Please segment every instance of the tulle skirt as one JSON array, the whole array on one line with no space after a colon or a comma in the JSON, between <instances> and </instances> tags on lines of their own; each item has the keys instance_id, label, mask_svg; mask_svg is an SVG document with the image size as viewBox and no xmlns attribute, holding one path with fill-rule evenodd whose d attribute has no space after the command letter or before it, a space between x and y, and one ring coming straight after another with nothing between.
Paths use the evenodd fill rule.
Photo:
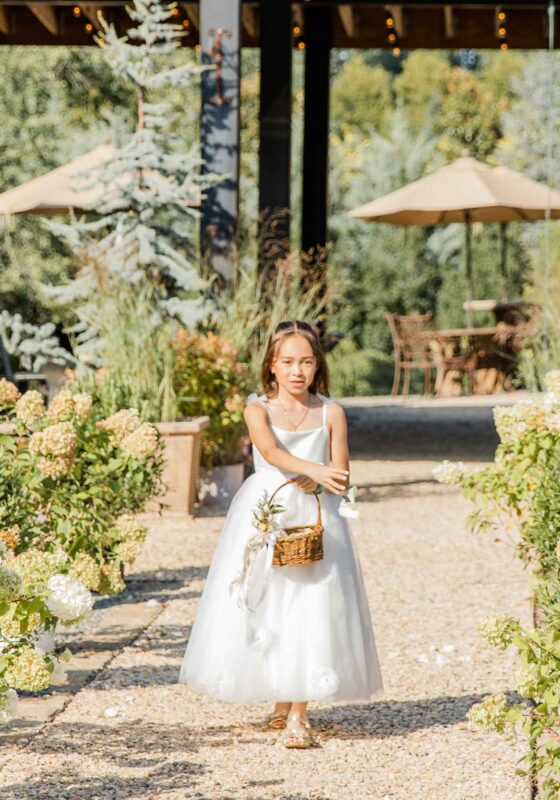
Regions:
<instances>
[{"instance_id":1,"label":"tulle skirt","mask_svg":"<svg viewBox=\"0 0 560 800\"><path fill-rule=\"evenodd\" d=\"M230 585L240 570L246 542L254 532L251 525L252 511L265 489L270 493L283 481L277 471L263 471L250 475L234 497L219 537L181 667L179 679L197 691L218 699L237 702L330 700L365 701L383 696L383 685L362 574L351 533L345 519L338 514L340 497L326 492L320 495L324 532L324 558L312 565L271 568L265 597L253 612L239 607L230 592ZM316 521L315 499L294 486L289 486L281 491L280 499L286 510L281 519L283 524L299 524Z\"/></svg>"}]
</instances>

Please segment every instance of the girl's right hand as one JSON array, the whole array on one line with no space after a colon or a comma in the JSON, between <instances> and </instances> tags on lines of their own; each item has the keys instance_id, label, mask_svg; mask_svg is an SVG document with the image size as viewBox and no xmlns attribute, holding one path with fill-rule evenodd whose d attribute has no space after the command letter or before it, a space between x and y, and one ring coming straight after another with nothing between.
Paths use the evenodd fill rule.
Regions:
<instances>
[{"instance_id":1,"label":"girl's right hand","mask_svg":"<svg viewBox=\"0 0 560 800\"><path fill-rule=\"evenodd\" d=\"M346 470L339 469L326 465L316 464L307 471L307 476L317 483L322 485L331 491L338 494L343 492L347 489L349 472Z\"/></svg>"}]
</instances>

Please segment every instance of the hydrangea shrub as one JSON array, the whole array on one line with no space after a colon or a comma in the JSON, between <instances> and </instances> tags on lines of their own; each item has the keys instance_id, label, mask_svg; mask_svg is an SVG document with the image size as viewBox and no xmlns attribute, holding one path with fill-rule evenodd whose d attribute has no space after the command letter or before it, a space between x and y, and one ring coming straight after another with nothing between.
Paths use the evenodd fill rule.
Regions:
<instances>
[{"instance_id":1,"label":"hydrangea shrub","mask_svg":"<svg viewBox=\"0 0 560 800\"><path fill-rule=\"evenodd\" d=\"M519 666L512 679L521 702L509 702L504 693L491 695L471 708L467 716L477 728L510 736L525 736L529 747L518 769L519 774L530 774L537 782L543 800L557 800L560 795L560 369L547 373L545 380L547 392L536 401L494 408L494 420L500 439L493 463L481 469L469 470L461 463L443 462L434 469L434 476L440 482L459 487L477 506L469 517L470 526L477 531L490 531L499 539L516 530L515 548L518 556L532 568L531 584L538 626L534 631L522 627L519 620L506 614L480 624L480 632L493 646L504 650L510 646L517 651Z\"/></svg>"}]
</instances>

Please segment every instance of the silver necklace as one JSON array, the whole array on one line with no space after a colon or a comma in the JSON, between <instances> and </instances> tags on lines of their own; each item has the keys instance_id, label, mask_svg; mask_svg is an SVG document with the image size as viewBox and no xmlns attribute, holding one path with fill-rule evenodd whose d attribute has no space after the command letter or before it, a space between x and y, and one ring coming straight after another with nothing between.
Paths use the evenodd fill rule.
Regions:
<instances>
[{"instance_id":1,"label":"silver necklace","mask_svg":"<svg viewBox=\"0 0 560 800\"><path fill-rule=\"evenodd\" d=\"M282 411L283 415L287 421L294 431L298 429L301 425L305 419L310 409L310 405L309 401L305 411L300 421L296 425L292 422L285 409L282 403L277 399L278 403Z\"/></svg>"}]
</instances>

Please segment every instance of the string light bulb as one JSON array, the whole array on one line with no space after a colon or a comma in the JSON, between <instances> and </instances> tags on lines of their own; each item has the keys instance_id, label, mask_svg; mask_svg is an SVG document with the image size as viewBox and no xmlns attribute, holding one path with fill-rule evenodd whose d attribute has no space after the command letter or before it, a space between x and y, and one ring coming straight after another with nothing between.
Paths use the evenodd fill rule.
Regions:
<instances>
[{"instance_id":1,"label":"string light bulb","mask_svg":"<svg viewBox=\"0 0 560 800\"><path fill-rule=\"evenodd\" d=\"M301 42L298 42L298 49L302 50L305 49L305 43L303 41L299 41Z\"/></svg>"},{"instance_id":2,"label":"string light bulb","mask_svg":"<svg viewBox=\"0 0 560 800\"><path fill-rule=\"evenodd\" d=\"M188 28L190 26L190 22L188 19L184 19L182 22L182 24L184 28Z\"/></svg>"},{"instance_id":3,"label":"string light bulb","mask_svg":"<svg viewBox=\"0 0 560 800\"><path fill-rule=\"evenodd\" d=\"M81 15L81 10L79 6L74 6L73 9L73 15L76 17L80 17Z\"/></svg>"},{"instance_id":4,"label":"string light bulb","mask_svg":"<svg viewBox=\"0 0 560 800\"><path fill-rule=\"evenodd\" d=\"M178 16L179 14L180 13L178 8L176 7L174 7L171 12L173 16Z\"/></svg>"},{"instance_id":5,"label":"string light bulb","mask_svg":"<svg viewBox=\"0 0 560 800\"><path fill-rule=\"evenodd\" d=\"M401 49L398 47L394 47L392 50L393 55L395 56L399 56L401 53Z\"/></svg>"},{"instance_id":6,"label":"string light bulb","mask_svg":"<svg viewBox=\"0 0 560 800\"><path fill-rule=\"evenodd\" d=\"M397 37L396 36L394 33L390 33L388 36L388 40L390 43L394 43L395 42Z\"/></svg>"},{"instance_id":7,"label":"string light bulb","mask_svg":"<svg viewBox=\"0 0 560 800\"><path fill-rule=\"evenodd\" d=\"M89 33L91 33L93 30L93 26L91 23L87 23L85 26L85 30Z\"/></svg>"},{"instance_id":8,"label":"string light bulb","mask_svg":"<svg viewBox=\"0 0 560 800\"><path fill-rule=\"evenodd\" d=\"M301 34L301 30L300 26L296 25L293 28L293 33L296 37L297 36Z\"/></svg>"},{"instance_id":9,"label":"string light bulb","mask_svg":"<svg viewBox=\"0 0 560 800\"><path fill-rule=\"evenodd\" d=\"M501 26L498 30L498 32L499 36L503 37L506 35L507 31L505 27L503 26Z\"/></svg>"},{"instance_id":10,"label":"string light bulb","mask_svg":"<svg viewBox=\"0 0 560 800\"><path fill-rule=\"evenodd\" d=\"M508 48L508 43L504 41L505 42L501 42L500 47L501 50L507 50Z\"/></svg>"},{"instance_id":11,"label":"string light bulb","mask_svg":"<svg viewBox=\"0 0 560 800\"><path fill-rule=\"evenodd\" d=\"M506 17L506 13L503 11L499 11L497 16L499 21L505 21Z\"/></svg>"},{"instance_id":12,"label":"string light bulb","mask_svg":"<svg viewBox=\"0 0 560 800\"><path fill-rule=\"evenodd\" d=\"M390 16L389 15L386 19L386 26L389 27L389 28L394 26L394 19Z\"/></svg>"},{"instance_id":13,"label":"string light bulb","mask_svg":"<svg viewBox=\"0 0 560 800\"><path fill-rule=\"evenodd\" d=\"M195 46L195 51L200 52L201 48L201 46L202 45L198 44L196 45Z\"/></svg>"}]
</instances>

